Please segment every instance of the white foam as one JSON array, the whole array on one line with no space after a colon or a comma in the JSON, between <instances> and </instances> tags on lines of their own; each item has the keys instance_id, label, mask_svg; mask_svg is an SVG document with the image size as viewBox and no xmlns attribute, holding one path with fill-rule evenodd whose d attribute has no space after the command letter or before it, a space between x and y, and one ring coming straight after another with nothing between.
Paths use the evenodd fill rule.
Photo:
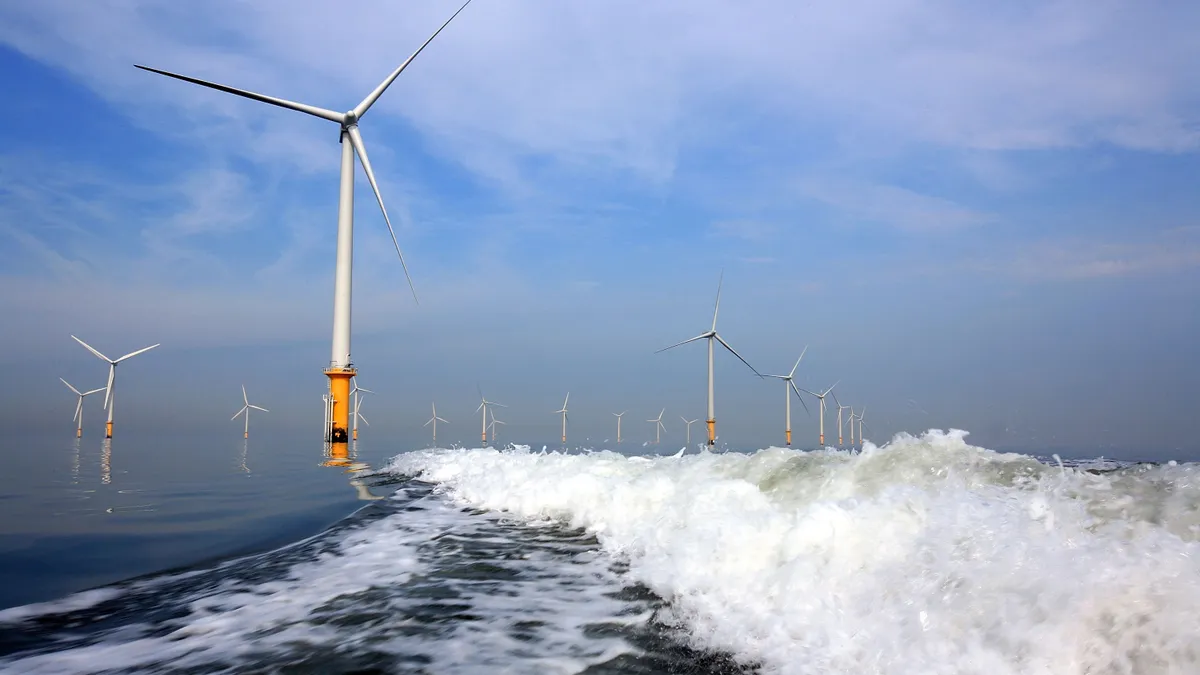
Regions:
<instances>
[{"instance_id":1,"label":"white foam","mask_svg":"<svg viewBox=\"0 0 1200 675\"><path fill-rule=\"evenodd\" d=\"M1200 670L1200 516L1200 485L1195 464L1136 469L1098 475L1067 467L1048 467L1022 455L1000 454L966 444L964 431L931 431L918 438L902 434L882 448L868 443L860 456L826 450L805 453L773 447L751 455L703 453L678 457L631 458L609 452L578 455L485 449L411 452L394 458L391 470L438 483L455 501L535 519L552 518L596 531L606 551L629 559L632 575L672 602L675 617L700 646L728 651L777 673L1182 673Z\"/></svg>"}]
</instances>

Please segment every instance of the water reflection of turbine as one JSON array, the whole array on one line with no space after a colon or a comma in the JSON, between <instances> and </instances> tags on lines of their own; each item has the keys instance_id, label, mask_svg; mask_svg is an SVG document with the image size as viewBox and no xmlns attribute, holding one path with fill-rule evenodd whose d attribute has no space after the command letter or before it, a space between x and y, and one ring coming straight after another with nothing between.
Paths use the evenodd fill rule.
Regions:
<instances>
[{"instance_id":1,"label":"water reflection of turbine","mask_svg":"<svg viewBox=\"0 0 1200 675\"><path fill-rule=\"evenodd\" d=\"M111 468L112 442L110 438L103 439L101 458L101 480L102 484L111 484Z\"/></svg>"},{"instance_id":2,"label":"water reflection of turbine","mask_svg":"<svg viewBox=\"0 0 1200 675\"><path fill-rule=\"evenodd\" d=\"M248 453L248 439L245 439L241 456L241 460L239 468L241 470L245 473L251 473L247 465Z\"/></svg>"},{"instance_id":3,"label":"water reflection of turbine","mask_svg":"<svg viewBox=\"0 0 1200 675\"><path fill-rule=\"evenodd\" d=\"M78 484L79 480L81 459L81 439L77 437L74 442L73 449L71 473L72 484Z\"/></svg>"}]
</instances>

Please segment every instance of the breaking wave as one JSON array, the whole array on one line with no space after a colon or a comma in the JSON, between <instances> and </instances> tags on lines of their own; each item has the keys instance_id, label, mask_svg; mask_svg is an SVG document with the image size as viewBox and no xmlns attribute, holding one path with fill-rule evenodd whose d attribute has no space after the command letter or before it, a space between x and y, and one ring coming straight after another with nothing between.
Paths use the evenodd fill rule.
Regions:
<instances>
[{"instance_id":1,"label":"breaking wave","mask_svg":"<svg viewBox=\"0 0 1200 675\"><path fill-rule=\"evenodd\" d=\"M970 446L963 431L931 431L921 436L900 435L881 448L867 442L861 454L769 448L753 454L707 453L668 457L632 457L610 452L572 454L486 449L429 450L398 455L388 470L436 484L439 492L460 505L505 512L530 521L552 520L593 532L606 553L628 564L627 575L669 602L660 615L696 648L731 653L742 664L774 673L1140 673L1180 673L1200 670L1200 483L1197 465L1068 466Z\"/></svg>"}]
</instances>

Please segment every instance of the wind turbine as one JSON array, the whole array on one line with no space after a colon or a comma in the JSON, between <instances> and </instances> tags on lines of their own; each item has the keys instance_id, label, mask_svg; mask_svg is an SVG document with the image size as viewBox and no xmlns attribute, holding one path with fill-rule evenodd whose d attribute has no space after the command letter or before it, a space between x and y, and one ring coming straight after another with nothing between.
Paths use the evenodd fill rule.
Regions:
<instances>
[{"instance_id":1,"label":"wind turbine","mask_svg":"<svg viewBox=\"0 0 1200 675\"><path fill-rule=\"evenodd\" d=\"M108 411L105 438L111 438L113 426L113 410L114 406L113 393L116 366L120 363L135 356L155 348L161 344L156 344L125 355L115 360L110 359L92 347L75 336L70 336L98 358L109 363L110 367L106 388L105 407Z\"/></svg>"},{"instance_id":2,"label":"wind turbine","mask_svg":"<svg viewBox=\"0 0 1200 675\"><path fill-rule=\"evenodd\" d=\"M686 439L685 443L690 445L690 425L695 422L699 419L688 420L681 415L681 419L686 425Z\"/></svg>"},{"instance_id":3,"label":"wind turbine","mask_svg":"<svg viewBox=\"0 0 1200 675\"><path fill-rule=\"evenodd\" d=\"M785 382L785 428L786 444L790 447L792 434L791 425L791 416L790 397L793 389L807 412L808 412L807 406L804 402L802 397L793 380L794 374L807 350L806 345L791 371L786 375L765 375L765 377L777 378Z\"/></svg>"},{"instance_id":4,"label":"wind turbine","mask_svg":"<svg viewBox=\"0 0 1200 675\"><path fill-rule=\"evenodd\" d=\"M853 406L847 406L850 411L849 416L847 423L850 428L850 444L851 450L854 446L854 425L855 415L854 411ZM842 431L839 428L839 438Z\"/></svg>"},{"instance_id":5,"label":"wind turbine","mask_svg":"<svg viewBox=\"0 0 1200 675\"><path fill-rule=\"evenodd\" d=\"M567 407L567 403L569 399L569 392L568 392L564 401L563 407L559 410L553 412L556 414L562 414L562 425L561 440L564 444L566 441L566 433L568 413Z\"/></svg>"},{"instance_id":6,"label":"wind turbine","mask_svg":"<svg viewBox=\"0 0 1200 675\"><path fill-rule=\"evenodd\" d=\"M361 394L376 393L372 390L362 388L357 385L356 378L351 378L352 389L350 393L353 399L352 406L353 423L352 436L353 441L358 439L358 432L357 423L360 418L366 423L366 419L359 414Z\"/></svg>"},{"instance_id":7,"label":"wind turbine","mask_svg":"<svg viewBox=\"0 0 1200 675\"><path fill-rule=\"evenodd\" d=\"M360 420L369 427L369 423L365 417L360 411L360 403L356 403L353 413L354 417L354 440L357 441L357 422Z\"/></svg>"},{"instance_id":8,"label":"wind turbine","mask_svg":"<svg viewBox=\"0 0 1200 675\"><path fill-rule=\"evenodd\" d=\"M708 343L708 379L707 418L708 446L715 446L714 378L713 371L714 347L714 340L718 342L740 360L757 375L762 375L720 337L716 330L716 326L723 275L723 271L719 281L712 325L710 330L697 336L654 352L659 353L697 340L706 339Z\"/></svg>"},{"instance_id":9,"label":"wind turbine","mask_svg":"<svg viewBox=\"0 0 1200 675\"><path fill-rule=\"evenodd\" d=\"M628 411L624 411L620 413L613 413L617 420L617 443L620 444L621 442L621 422L622 416Z\"/></svg>"},{"instance_id":10,"label":"wind turbine","mask_svg":"<svg viewBox=\"0 0 1200 675\"><path fill-rule=\"evenodd\" d=\"M359 128L360 120L391 84L428 44L469 4L468 0L443 25L356 106L344 113L264 95L162 70L136 65L140 69L261 102L318 117L338 124L340 128L341 158L331 360L325 373L329 380L329 391L332 395L332 420L326 442L346 443L350 412L348 404L349 381L357 372L352 363L350 346L353 239L354 168L356 155L373 190L415 299L416 294L378 187Z\"/></svg>"},{"instance_id":11,"label":"wind turbine","mask_svg":"<svg viewBox=\"0 0 1200 675\"><path fill-rule=\"evenodd\" d=\"M858 442L860 449L863 443L863 429L865 425L863 421L863 418L865 414L865 406L860 412L857 418L859 422L858 427L859 431Z\"/></svg>"},{"instance_id":12,"label":"wind turbine","mask_svg":"<svg viewBox=\"0 0 1200 675\"><path fill-rule=\"evenodd\" d=\"M249 409L255 409L264 412L270 412L266 409L255 405L249 404L248 399L244 385L242 385L244 403L244 407L236 413L231 419L231 421L244 414L245 419L244 438L248 439L248 431Z\"/></svg>"},{"instance_id":13,"label":"wind turbine","mask_svg":"<svg viewBox=\"0 0 1200 675\"><path fill-rule=\"evenodd\" d=\"M487 421L489 408L492 406L503 407L508 407L499 403L487 400L482 394L480 389L481 403L476 412L481 412L481 440L485 447L488 439L488 425Z\"/></svg>"},{"instance_id":14,"label":"wind turbine","mask_svg":"<svg viewBox=\"0 0 1200 675\"><path fill-rule=\"evenodd\" d=\"M665 412L665 407L660 413L660 415L656 418L647 420L647 422L655 423L656 438L655 442L657 445L660 441L660 430L665 430L665 427L662 422L662 417Z\"/></svg>"},{"instance_id":15,"label":"wind turbine","mask_svg":"<svg viewBox=\"0 0 1200 675\"><path fill-rule=\"evenodd\" d=\"M60 377L59 379L73 392L77 395L77 404L73 421L77 421L77 438L80 438L82 434L82 406L84 397L106 390L103 388L98 388L85 392L81 392L74 387L64 379Z\"/></svg>"},{"instance_id":16,"label":"wind turbine","mask_svg":"<svg viewBox=\"0 0 1200 675\"><path fill-rule=\"evenodd\" d=\"M850 406L842 406L835 393L833 397L838 407L837 426L838 424L838 443L839 447L843 446L843 421L842 412L844 409L851 408ZM853 438L851 438L851 443L853 446Z\"/></svg>"},{"instance_id":17,"label":"wind turbine","mask_svg":"<svg viewBox=\"0 0 1200 675\"><path fill-rule=\"evenodd\" d=\"M432 402L432 417L423 426L433 425L433 443L435 447L437 442L436 438L437 424L438 420L444 423L449 423L448 420L439 417L436 412L436 404Z\"/></svg>"},{"instance_id":18,"label":"wind turbine","mask_svg":"<svg viewBox=\"0 0 1200 675\"><path fill-rule=\"evenodd\" d=\"M492 431L492 436L494 442L497 435L496 425L505 425L506 423L495 418L493 411L489 407L488 414L491 419L490 427Z\"/></svg>"},{"instance_id":19,"label":"wind turbine","mask_svg":"<svg viewBox=\"0 0 1200 675\"><path fill-rule=\"evenodd\" d=\"M819 399L819 444L821 448L825 448L824 433L824 426L823 421L826 408L825 398L833 389L837 382L820 394L801 388L801 390Z\"/></svg>"}]
</instances>

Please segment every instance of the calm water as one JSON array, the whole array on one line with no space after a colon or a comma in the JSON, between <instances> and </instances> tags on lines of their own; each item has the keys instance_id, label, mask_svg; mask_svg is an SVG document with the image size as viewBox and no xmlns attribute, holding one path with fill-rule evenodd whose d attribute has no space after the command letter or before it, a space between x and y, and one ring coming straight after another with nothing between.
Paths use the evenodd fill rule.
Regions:
<instances>
[{"instance_id":1,"label":"calm water","mask_svg":"<svg viewBox=\"0 0 1200 675\"><path fill-rule=\"evenodd\" d=\"M355 469L323 467L308 443L250 439L215 448L203 439L175 439L170 446L115 446L106 471L100 441L82 447L77 469L72 445L30 462L25 480L4 479L4 604L43 601L0 611L0 670L8 672L198 672L627 673L682 672L845 673L1182 673L1200 669L1200 467L1193 465L1058 464L969 446L961 435L930 432L857 454L767 449L759 452L641 457L608 452L541 453L526 448L413 450L359 447Z\"/></svg>"}]
</instances>

